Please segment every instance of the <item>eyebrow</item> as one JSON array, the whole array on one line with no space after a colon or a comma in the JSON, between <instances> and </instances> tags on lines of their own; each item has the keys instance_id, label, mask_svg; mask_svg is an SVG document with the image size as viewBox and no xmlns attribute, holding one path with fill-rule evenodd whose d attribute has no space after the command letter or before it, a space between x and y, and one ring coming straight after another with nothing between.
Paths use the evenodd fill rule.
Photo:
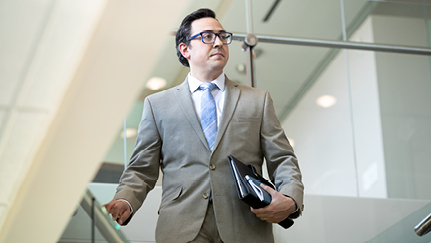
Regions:
<instances>
[{"instance_id":1,"label":"eyebrow","mask_svg":"<svg viewBox=\"0 0 431 243\"><path fill-rule=\"evenodd\" d=\"M201 32L211 32L215 33L214 30L204 30ZM216 33L224 33L228 31L222 30L221 30Z\"/></svg>"}]
</instances>

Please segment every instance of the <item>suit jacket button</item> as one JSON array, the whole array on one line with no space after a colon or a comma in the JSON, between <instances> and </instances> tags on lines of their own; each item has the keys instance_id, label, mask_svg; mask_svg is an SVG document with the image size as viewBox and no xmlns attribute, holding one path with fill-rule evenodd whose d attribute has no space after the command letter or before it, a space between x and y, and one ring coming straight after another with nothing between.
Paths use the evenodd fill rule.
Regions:
<instances>
[{"instance_id":1,"label":"suit jacket button","mask_svg":"<svg viewBox=\"0 0 431 243\"><path fill-rule=\"evenodd\" d=\"M209 194L208 193L204 193L203 196L204 199L208 199L209 198Z\"/></svg>"},{"instance_id":2,"label":"suit jacket button","mask_svg":"<svg viewBox=\"0 0 431 243\"><path fill-rule=\"evenodd\" d=\"M215 170L216 166L214 164L210 164L210 167L209 167L211 170Z\"/></svg>"}]
</instances>

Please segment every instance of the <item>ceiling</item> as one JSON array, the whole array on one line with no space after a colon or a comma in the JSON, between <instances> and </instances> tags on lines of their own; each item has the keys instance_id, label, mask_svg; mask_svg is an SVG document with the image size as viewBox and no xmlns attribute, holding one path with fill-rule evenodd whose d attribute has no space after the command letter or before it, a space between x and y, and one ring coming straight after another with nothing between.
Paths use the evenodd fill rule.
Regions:
<instances>
[{"instance_id":1,"label":"ceiling","mask_svg":"<svg viewBox=\"0 0 431 243\"><path fill-rule=\"evenodd\" d=\"M382 1L344 0L342 5L339 0L289 0L273 1L253 0L251 4L253 33L257 35L305 38L312 39L337 40L343 40L343 17L345 21L347 40L370 14L422 16L423 10L422 4L430 5L431 1L427 0L392 1L388 2ZM293 45L258 43L255 49L256 53L255 64L255 79L256 87L270 92L273 99L276 111L280 120L284 120L296 104L307 91L339 51L339 49ZM246 0L195 0L188 8L184 16L199 8L212 8L216 13L218 19L226 30L239 34L247 33ZM182 83L189 70L181 65L177 60L174 39L173 35L160 57L158 63L154 64L152 75L143 79L143 85L152 77L161 77L167 80L168 84L165 89ZM230 59L225 69L225 73L231 80L245 84L249 84L246 73L238 70L238 65L247 65L246 53L242 51L242 42L235 41L229 46L230 52ZM124 156L124 142L120 135L104 161L122 163L129 158L133 148L135 137L127 138L127 155ZM142 112L142 102L147 95L157 92L143 87L142 93L138 101L127 116L126 127L137 128L139 124Z\"/></svg>"}]
</instances>

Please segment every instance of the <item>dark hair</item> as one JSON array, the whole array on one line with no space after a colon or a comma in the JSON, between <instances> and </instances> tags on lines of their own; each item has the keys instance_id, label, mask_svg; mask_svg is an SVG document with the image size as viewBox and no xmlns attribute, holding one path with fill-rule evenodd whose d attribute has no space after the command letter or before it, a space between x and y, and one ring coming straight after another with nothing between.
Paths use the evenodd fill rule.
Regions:
<instances>
[{"instance_id":1,"label":"dark hair","mask_svg":"<svg viewBox=\"0 0 431 243\"><path fill-rule=\"evenodd\" d=\"M216 19L216 15L215 15L214 11L213 11L209 9L199 9L190 14L184 18L176 34L176 44L177 56L181 64L182 64L187 67L189 67L189 65L188 61L181 53L179 49L179 44L184 43L189 46L191 40L187 40L191 37L191 26L192 22L198 19L209 17Z\"/></svg>"}]
</instances>

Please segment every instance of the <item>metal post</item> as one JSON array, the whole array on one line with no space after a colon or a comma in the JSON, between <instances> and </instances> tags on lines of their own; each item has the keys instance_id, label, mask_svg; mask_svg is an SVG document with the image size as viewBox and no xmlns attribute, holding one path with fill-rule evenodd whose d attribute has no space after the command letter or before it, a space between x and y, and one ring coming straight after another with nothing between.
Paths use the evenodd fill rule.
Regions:
<instances>
[{"instance_id":1,"label":"metal post","mask_svg":"<svg viewBox=\"0 0 431 243\"><path fill-rule=\"evenodd\" d=\"M110 243L119 243L117 242L125 243L129 242L122 232L121 233L120 227L112 218L108 213L104 207L100 204L88 188L87 188L86 192L80 204L81 206L91 219L92 221L92 237L95 241L96 226L98 231L105 240Z\"/></svg>"},{"instance_id":2,"label":"metal post","mask_svg":"<svg viewBox=\"0 0 431 243\"><path fill-rule=\"evenodd\" d=\"M247 33L253 33L252 13L251 0L246 0L245 2L247 10L246 8L246 15Z\"/></svg>"},{"instance_id":3,"label":"metal post","mask_svg":"<svg viewBox=\"0 0 431 243\"><path fill-rule=\"evenodd\" d=\"M127 128L127 116L125 116L123 126L123 137L124 153L124 170L126 170L128 165L127 154L127 134L126 136Z\"/></svg>"},{"instance_id":4,"label":"metal post","mask_svg":"<svg viewBox=\"0 0 431 243\"><path fill-rule=\"evenodd\" d=\"M91 220L92 224L91 229L91 242L94 243L95 243L95 212L94 214L95 206L95 199L96 198L92 197L91 208Z\"/></svg>"},{"instance_id":5,"label":"metal post","mask_svg":"<svg viewBox=\"0 0 431 243\"><path fill-rule=\"evenodd\" d=\"M253 87L255 87L254 78L254 68L253 51L253 47L249 46L248 46L246 50L247 54L247 66L246 71L250 86Z\"/></svg>"},{"instance_id":6,"label":"metal post","mask_svg":"<svg viewBox=\"0 0 431 243\"><path fill-rule=\"evenodd\" d=\"M246 0L247 16L246 14L247 24L247 30L248 34L244 39L243 47L242 45L243 50L247 52L247 65L246 70L248 79L251 87L255 87L254 76L254 60L253 49L255 45L256 45L258 41L257 37L253 34L252 11L251 4L251 0Z\"/></svg>"}]
</instances>

